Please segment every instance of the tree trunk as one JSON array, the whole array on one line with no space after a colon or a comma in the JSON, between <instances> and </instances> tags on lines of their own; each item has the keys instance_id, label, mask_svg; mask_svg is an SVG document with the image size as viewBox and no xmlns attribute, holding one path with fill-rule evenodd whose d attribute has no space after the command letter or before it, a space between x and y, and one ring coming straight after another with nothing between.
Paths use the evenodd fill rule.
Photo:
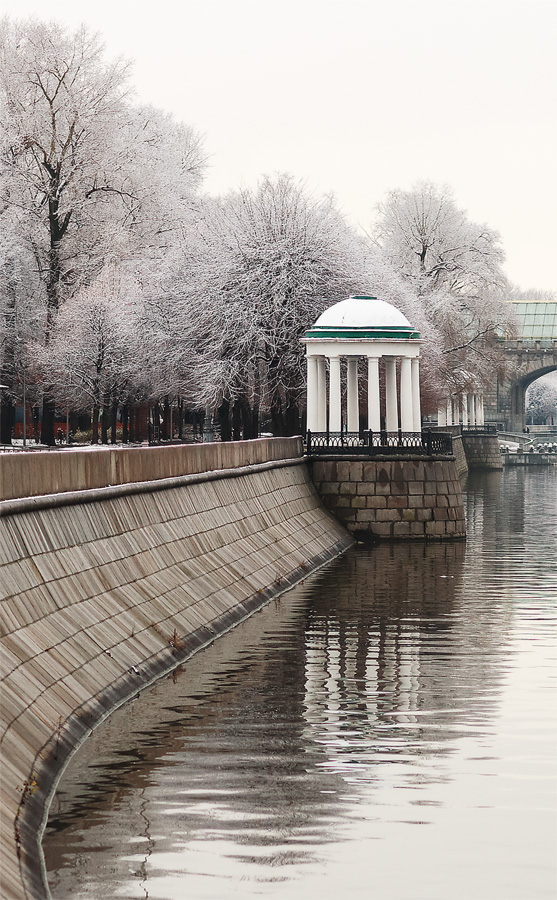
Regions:
<instances>
[{"instance_id":1,"label":"tree trunk","mask_svg":"<svg viewBox=\"0 0 557 900\"><path fill-rule=\"evenodd\" d=\"M108 400L105 399L102 409L101 426L101 440L103 445L108 444L108 429L110 421L110 406Z\"/></svg>"},{"instance_id":2,"label":"tree trunk","mask_svg":"<svg viewBox=\"0 0 557 900\"><path fill-rule=\"evenodd\" d=\"M243 439L246 440L252 439L253 435L253 412L247 399L244 396L241 400L242 422L242 427Z\"/></svg>"},{"instance_id":3,"label":"tree trunk","mask_svg":"<svg viewBox=\"0 0 557 900\"><path fill-rule=\"evenodd\" d=\"M122 443L127 444L129 441L129 433L128 429L129 417L129 406L127 403L122 406Z\"/></svg>"},{"instance_id":4,"label":"tree trunk","mask_svg":"<svg viewBox=\"0 0 557 900\"><path fill-rule=\"evenodd\" d=\"M172 436L170 426L170 404L168 395L166 395L164 399L163 414L162 418L163 418L161 430L161 435L162 439L167 440L172 439Z\"/></svg>"},{"instance_id":5,"label":"tree trunk","mask_svg":"<svg viewBox=\"0 0 557 900\"><path fill-rule=\"evenodd\" d=\"M221 441L225 442L231 440L232 436L232 432L230 422L230 402L224 397L218 409L218 420L220 429Z\"/></svg>"},{"instance_id":6,"label":"tree trunk","mask_svg":"<svg viewBox=\"0 0 557 900\"><path fill-rule=\"evenodd\" d=\"M92 421L92 433L91 444L98 444L99 440L99 408L96 404L93 408Z\"/></svg>"},{"instance_id":7,"label":"tree trunk","mask_svg":"<svg viewBox=\"0 0 557 900\"><path fill-rule=\"evenodd\" d=\"M45 394L43 401L41 428L41 442L49 446L55 446L55 401Z\"/></svg>"},{"instance_id":8,"label":"tree trunk","mask_svg":"<svg viewBox=\"0 0 557 900\"><path fill-rule=\"evenodd\" d=\"M49 218L50 244L48 270L46 290L47 294L47 316L45 338L45 342L48 346L50 335L59 307L59 288L62 270L60 249L62 239L66 233L71 216L71 211L61 217L59 204L58 191L59 184L57 177L52 177L50 181L51 185L50 196L48 204ZM51 395L51 386L44 386L41 432L41 443L51 446L55 446L55 403Z\"/></svg>"},{"instance_id":9,"label":"tree trunk","mask_svg":"<svg viewBox=\"0 0 557 900\"><path fill-rule=\"evenodd\" d=\"M178 419L177 424L177 429L178 437L181 441L183 438L183 398L178 398L177 403L177 415Z\"/></svg>"},{"instance_id":10,"label":"tree trunk","mask_svg":"<svg viewBox=\"0 0 557 900\"><path fill-rule=\"evenodd\" d=\"M297 405L292 399L288 397L286 402L285 419L285 435L290 436L301 435L301 425L299 409Z\"/></svg>"},{"instance_id":11,"label":"tree trunk","mask_svg":"<svg viewBox=\"0 0 557 900\"><path fill-rule=\"evenodd\" d=\"M0 444L11 444L12 440L12 433L14 418L14 409L13 402L8 398L2 397L0 409Z\"/></svg>"},{"instance_id":12,"label":"tree trunk","mask_svg":"<svg viewBox=\"0 0 557 900\"><path fill-rule=\"evenodd\" d=\"M276 436L284 436L285 432L285 424L281 399L279 395L275 394L272 399L270 410L271 416L273 434Z\"/></svg>"},{"instance_id":13,"label":"tree trunk","mask_svg":"<svg viewBox=\"0 0 557 900\"><path fill-rule=\"evenodd\" d=\"M111 443L112 445L116 444L117 438L117 421L118 403L114 401L111 408L111 419L110 423L111 431Z\"/></svg>"},{"instance_id":14,"label":"tree trunk","mask_svg":"<svg viewBox=\"0 0 557 900\"><path fill-rule=\"evenodd\" d=\"M232 432L233 440L237 441L241 440L242 434L241 429L242 425L241 406L240 401L235 400L233 405L232 414Z\"/></svg>"}]
</instances>

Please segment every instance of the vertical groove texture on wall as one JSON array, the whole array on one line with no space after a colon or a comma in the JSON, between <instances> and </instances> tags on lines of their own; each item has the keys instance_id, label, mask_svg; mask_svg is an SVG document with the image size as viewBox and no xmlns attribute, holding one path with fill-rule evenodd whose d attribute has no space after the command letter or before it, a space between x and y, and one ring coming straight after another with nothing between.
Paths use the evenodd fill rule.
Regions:
<instances>
[{"instance_id":1,"label":"vertical groove texture on wall","mask_svg":"<svg viewBox=\"0 0 557 900\"><path fill-rule=\"evenodd\" d=\"M1 897L44 896L27 857L53 777L73 745L110 709L204 644L351 544L348 534L324 511L303 464L252 472L228 479L112 498L99 502L36 510L0 518L1 732ZM19 845L28 893L24 889L15 852Z\"/></svg>"}]
</instances>

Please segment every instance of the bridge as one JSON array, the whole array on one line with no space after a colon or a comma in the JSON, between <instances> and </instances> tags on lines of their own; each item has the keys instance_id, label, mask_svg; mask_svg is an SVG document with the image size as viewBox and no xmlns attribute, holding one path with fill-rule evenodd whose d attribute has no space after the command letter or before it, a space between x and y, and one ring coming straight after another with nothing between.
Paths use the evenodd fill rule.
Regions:
<instances>
[{"instance_id":1,"label":"bridge","mask_svg":"<svg viewBox=\"0 0 557 900\"><path fill-rule=\"evenodd\" d=\"M511 432L520 433L525 425L525 393L530 384L542 376L557 369L557 301L516 301L512 303L518 319L518 334L515 338L508 337L504 338L506 353L508 357L507 375L502 379L501 375L492 389L486 391L484 397L486 421L497 423L498 427Z\"/></svg>"}]
</instances>

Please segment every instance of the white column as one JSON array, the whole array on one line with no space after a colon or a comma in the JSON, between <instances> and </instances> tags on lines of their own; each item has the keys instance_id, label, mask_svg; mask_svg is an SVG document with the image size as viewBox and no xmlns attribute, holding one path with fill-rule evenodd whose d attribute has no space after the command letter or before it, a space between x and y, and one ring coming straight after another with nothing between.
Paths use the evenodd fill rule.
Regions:
<instances>
[{"instance_id":1,"label":"white column","mask_svg":"<svg viewBox=\"0 0 557 900\"><path fill-rule=\"evenodd\" d=\"M396 382L396 357L385 357L386 402L386 429L389 433L398 431L397 385Z\"/></svg>"},{"instance_id":2,"label":"white column","mask_svg":"<svg viewBox=\"0 0 557 900\"><path fill-rule=\"evenodd\" d=\"M484 413L484 402L483 397L481 394L478 398L479 414L478 420L478 424L483 426L485 424Z\"/></svg>"},{"instance_id":3,"label":"white column","mask_svg":"<svg viewBox=\"0 0 557 900\"><path fill-rule=\"evenodd\" d=\"M412 360L406 356L401 359L400 382L400 400L401 422L401 430L405 433L413 431L414 424L412 403L413 399L412 394Z\"/></svg>"},{"instance_id":4,"label":"white column","mask_svg":"<svg viewBox=\"0 0 557 900\"><path fill-rule=\"evenodd\" d=\"M322 432L326 432L327 422L327 391L326 364L325 357L319 356L317 360L317 431Z\"/></svg>"},{"instance_id":5,"label":"white column","mask_svg":"<svg viewBox=\"0 0 557 900\"><path fill-rule=\"evenodd\" d=\"M447 425L451 425L453 424L453 420L452 411L453 413L452 404L452 400L449 396L449 398L447 401L446 410L447 408L447 418L446 423Z\"/></svg>"},{"instance_id":6,"label":"white column","mask_svg":"<svg viewBox=\"0 0 557 900\"><path fill-rule=\"evenodd\" d=\"M341 430L341 382L340 357L330 357L329 380L329 431L333 433L339 433Z\"/></svg>"},{"instance_id":7,"label":"white column","mask_svg":"<svg viewBox=\"0 0 557 900\"><path fill-rule=\"evenodd\" d=\"M412 399L413 421L413 426L412 430L416 433L421 432L421 413L420 392L419 369L419 358L417 357L411 359L412 385Z\"/></svg>"},{"instance_id":8,"label":"white column","mask_svg":"<svg viewBox=\"0 0 557 900\"><path fill-rule=\"evenodd\" d=\"M375 357L368 357L368 429L374 432L379 432L381 427L380 416L380 396L379 373L379 358Z\"/></svg>"},{"instance_id":9,"label":"white column","mask_svg":"<svg viewBox=\"0 0 557 900\"><path fill-rule=\"evenodd\" d=\"M359 409L358 386L358 366L359 358L356 356L347 356L347 432L359 432Z\"/></svg>"},{"instance_id":10,"label":"white column","mask_svg":"<svg viewBox=\"0 0 557 900\"><path fill-rule=\"evenodd\" d=\"M471 425L473 426L477 425L477 420L476 415L477 417L476 402L476 395L471 393L470 397L471 405Z\"/></svg>"},{"instance_id":11,"label":"white column","mask_svg":"<svg viewBox=\"0 0 557 900\"><path fill-rule=\"evenodd\" d=\"M467 426L469 421L468 418L468 394L464 393L462 396L462 405L463 403L462 412L462 422L463 426Z\"/></svg>"},{"instance_id":12,"label":"white column","mask_svg":"<svg viewBox=\"0 0 557 900\"><path fill-rule=\"evenodd\" d=\"M307 356L307 429L311 431L318 431L317 416L317 359L313 356Z\"/></svg>"},{"instance_id":13,"label":"white column","mask_svg":"<svg viewBox=\"0 0 557 900\"><path fill-rule=\"evenodd\" d=\"M443 427L447 425L447 409L446 405L438 407L438 426Z\"/></svg>"}]
</instances>

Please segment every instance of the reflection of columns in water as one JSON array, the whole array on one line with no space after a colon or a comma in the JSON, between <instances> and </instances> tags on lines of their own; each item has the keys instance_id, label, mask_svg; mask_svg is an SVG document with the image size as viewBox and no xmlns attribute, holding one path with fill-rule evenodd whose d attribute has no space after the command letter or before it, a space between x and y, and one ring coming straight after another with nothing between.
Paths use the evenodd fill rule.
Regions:
<instances>
[{"instance_id":1,"label":"reflection of columns in water","mask_svg":"<svg viewBox=\"0 0 557 900\"><path fill-rule=\"evenodd\" d=\"M391 711L411 713L420 706L420 643L416 640L408 641L409 626L389 623L381 620L372 631L354 630L347 622L329 623L325 634L308 633L311 643L306 648L306 707L311 710L311 717L336 732L339 724L351 725L355 713L354 700L357 699L358 718L367 718L370 724L375 723L377 716ZM420 630L412 626L413 633Z\"/></svg>"}]
</instances>

